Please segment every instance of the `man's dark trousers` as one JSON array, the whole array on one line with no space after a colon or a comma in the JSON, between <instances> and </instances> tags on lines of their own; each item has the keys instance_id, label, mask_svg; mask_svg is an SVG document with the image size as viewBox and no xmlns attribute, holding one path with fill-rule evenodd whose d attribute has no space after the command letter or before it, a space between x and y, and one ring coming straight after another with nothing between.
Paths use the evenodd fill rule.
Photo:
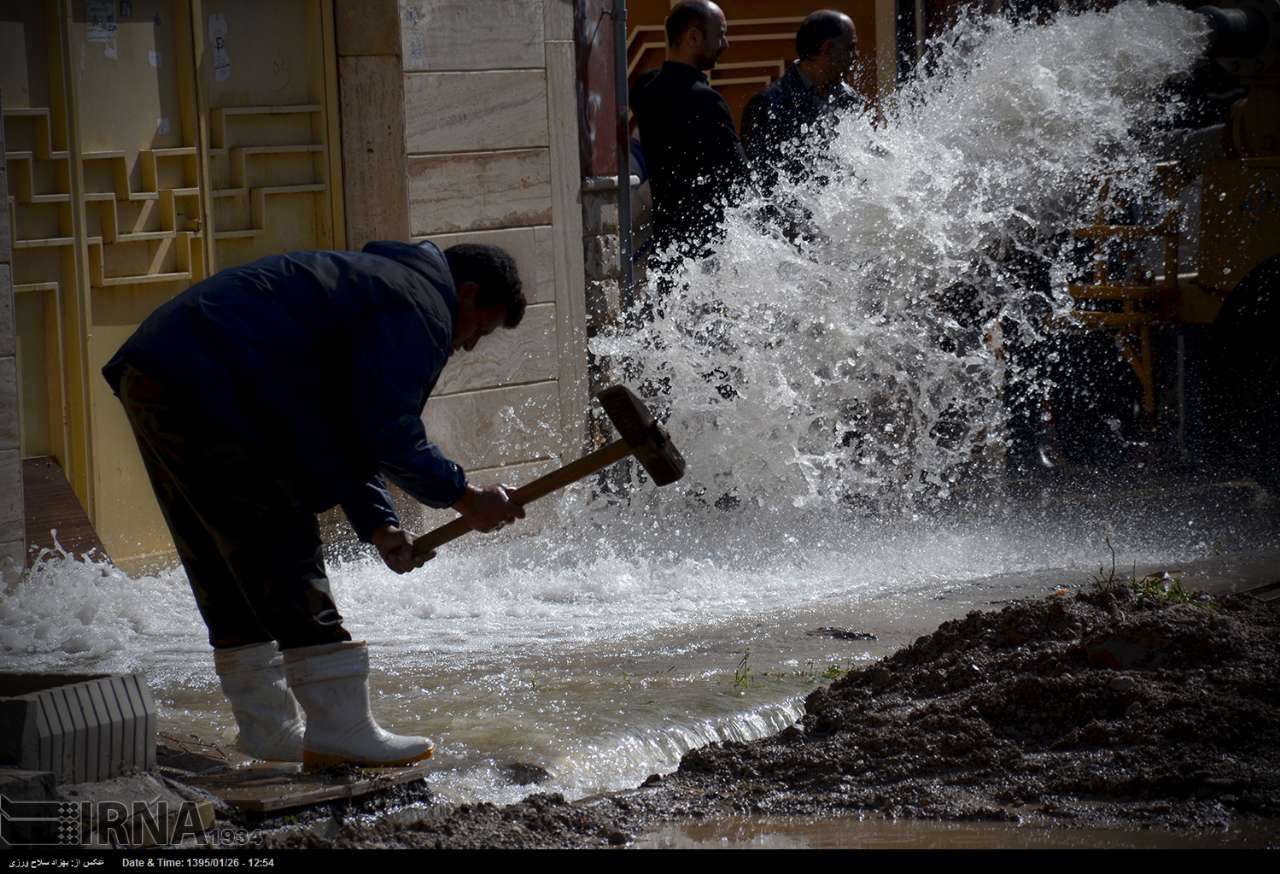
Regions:
<instances>
[{"instance_id":1,"label":"man's dark trousers","mask_svg":"<svg viewBox=\"0 0 1280 874\"><path fill-rule=\"evenodd\" d=\"M276 640L282 649L351 640L333 600L325 572L317 518L289 483L275 473L279 465L202 418L161 384L129 365L123 372L119 393L157 498L215 648L233 647Z\"/></svg>"}]
</instances>

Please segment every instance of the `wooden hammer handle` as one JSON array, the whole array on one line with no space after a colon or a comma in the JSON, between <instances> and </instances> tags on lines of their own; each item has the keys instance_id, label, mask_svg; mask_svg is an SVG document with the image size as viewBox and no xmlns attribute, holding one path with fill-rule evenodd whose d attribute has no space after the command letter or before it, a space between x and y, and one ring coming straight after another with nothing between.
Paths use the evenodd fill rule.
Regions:
<instances>
[{"instance_id":1,"label":"wooden hammer handle","mask_svg":"<svg viewBox=\"0 0 1280 874\"><path fill-rule=\"evenodd\" d=\"M550 493L573 483L631 454L632 448L623 440L616 440L608 445L557 469L511 492L509 496L513 503L523 506ZM415 555L421 555L457 538L473 529L464 518L460 517L451 522L437 528L415 539L413 549Z\"/></svg>"}]
</instances>

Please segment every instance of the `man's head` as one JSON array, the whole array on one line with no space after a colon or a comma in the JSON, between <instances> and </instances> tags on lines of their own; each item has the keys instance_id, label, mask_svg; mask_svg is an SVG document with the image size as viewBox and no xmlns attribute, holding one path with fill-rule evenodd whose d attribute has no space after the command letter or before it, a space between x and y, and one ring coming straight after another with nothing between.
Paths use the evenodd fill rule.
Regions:
<instances>
[{"instance_id":1,"label":"man's head","mask_svg":"<svg viewBox=\"0 0 1280 874\"><path fill-rule=\"evenodd\" d=\"M673 8L666 21L666 29L669 59L692 66L699 70L709 70L713 68L721 55L729 46L727 35L727 23L724 13L717 4L708 0L682 0Z\"/></svg>"},{"instance_id":2,"label":"man's head","mask_svg":"<svg viewBox=\"0 0 1280 874\"><path fill-rule=\"evenodd\" d=\"M853 22L847 15L833 10L817 10L806 17L797 32L796 39L797 54L811 80L820 87L829 87L842 80L852 69L855 62L856 36Z\"/></svg>"},{"instance_id":3,"label":"man's head","mask_svg":"<svg viewBox=\"0 0 1280 874\"><path fill-rule=\"evenodd\" d=\"M458 244L444 251L457 292L458 312L454 327L453 350L472 350L480 338L503 326L509 329L517 327L523 318L527 304L514 260L508 253L498 247L479 244Z\"/></svg>"}]
</instances>

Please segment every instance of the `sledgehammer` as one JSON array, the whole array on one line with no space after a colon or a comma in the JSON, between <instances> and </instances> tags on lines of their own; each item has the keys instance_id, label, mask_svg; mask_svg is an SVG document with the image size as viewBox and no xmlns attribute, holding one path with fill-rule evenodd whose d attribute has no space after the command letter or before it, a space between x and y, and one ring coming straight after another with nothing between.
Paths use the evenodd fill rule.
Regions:
<instances>
[{"instance_id":1,"label":"sledgehammer","mask_svg":"<svg viewBox=\"0 0 1280 874\"><path fill-rule=\"evenodd\" d=\"M593 452L517 489L508 495L511 501L522 506L579 480L630 455L635 456L658 486L663 486L679 480L685 473L685 461L672 443L668 434L655 420L644 404L626 386L616 385L599 392L597 398L622 437ZM458 518L419 537L414 542L414 554L420 556L473 530L464 518Z\"/></svg>"}]
</instances>

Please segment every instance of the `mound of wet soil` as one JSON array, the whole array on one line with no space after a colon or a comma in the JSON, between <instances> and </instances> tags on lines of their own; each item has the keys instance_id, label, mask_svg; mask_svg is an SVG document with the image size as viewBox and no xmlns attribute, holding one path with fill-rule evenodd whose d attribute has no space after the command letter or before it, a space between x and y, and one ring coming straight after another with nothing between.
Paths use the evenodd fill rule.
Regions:
<instances>
[{"instance_id":1,"label":"mound of wet soil","mask_svg":"<svg viewBox=\"0 0 1280 874\"><path fill-rule=\"evenodd\" d=\"M866 669L857 670L808 696L800 728L757 743L717 745L687 754L674 781L718 793L735 808L756 812L789 813L866 809L897 816L1012 819L1038 814L1053 818L1180 827L1217 825L1234 816L1280 815L1280 609L1240 596L1173 603L1159 588L1116 587L968 614Z\"/></svg>"},{"instance_id":2,"label":"mound of wet soil","mask_svg":"<svg viewBox=\"0 0 1280 874\"><path fill-rule=\"evenodd\" d=\"M676 774L652 778L637 790L570 803L555 795L536 795L508 808L486 805L434 808L412 825L379 824L341 827L328 836L274 835L267 842L275 846L553 847L614 845L663 821L743 813L786 815L865 811L894 816L1179 828L1220 827L1237 817L1280 817L1280 608L1242 596L1184 599L1161 592L1160 587L1115 586L966 615L865 669L856 670L808 696L801 724L760 742L715 744L686 754Z\"/></svg>"}]
</instances>

